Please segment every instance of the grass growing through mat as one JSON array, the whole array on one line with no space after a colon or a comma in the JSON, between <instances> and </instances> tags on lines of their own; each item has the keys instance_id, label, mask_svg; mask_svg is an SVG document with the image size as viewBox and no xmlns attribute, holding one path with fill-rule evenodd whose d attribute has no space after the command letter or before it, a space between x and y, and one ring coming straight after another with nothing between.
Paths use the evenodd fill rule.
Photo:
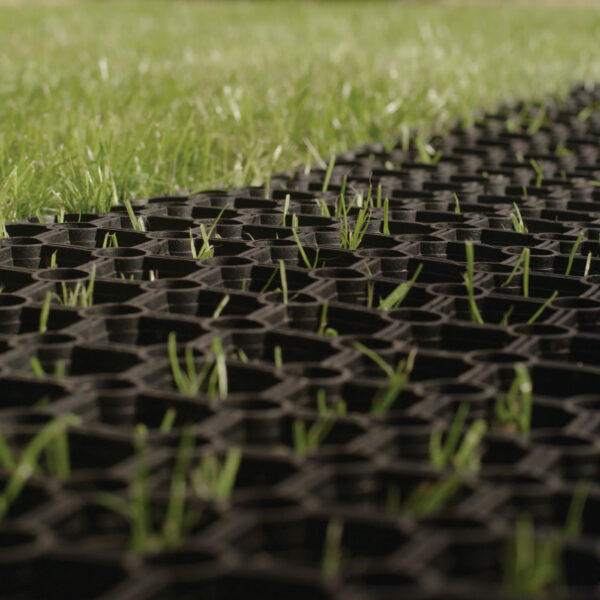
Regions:
<instances>
[{"instance_id":1,"label":"grass growing through mat","mask_svg":"<svg viewBox=\"0 0 600 600\"><path fill-rule=\"evenodd\" d=\"M360 246L365 235L368 229L371 217L371 210L368 205L364 206L360 209L354 222L349 221L348 216L348 210L343 200L339 203L342 207L342 211L340 227L340 247L349 250L357 250Z\"/></svg>"},{"instance_id":2,"label":"grass growing through mat","mask_svg":"<svg viewBox=\"0 0 600 600\"><path fill-rule=\"evenodd\" d=\"M162 420L160 424L159 429L161 433L169 433L172 429L175 423L177 416L177 411L171 407L166 410Z\"/></svg>"},{"instance_id":3,"label":"grass growing through mat","mask_svg":"<svg viewBox=\"0 0 600 600\"><path fill-rule=\"evenodd\" d=\"M48 375L42 365L39 359L35 356L29 358L29 364L34 374L38 377L44 377ZM52 373L53 377L60 378L64 376L66 371L66 367L64 361L58 361L54 362L54 367Z\"/></svg>"},{"instance_id":4,"label":"grass growing through mat","mask_svg":"<svg viewBox=\"0 0 600 600\"><path fill-rule=\"evenodd\" d=\"M282 368L283 364L283 357L282 350L281 346L278 345L274 347L273 353L274 361L273 361L276 368Z\"/></svg>"},{"instance_id":5,"label":"grass growing through mat","mask_svg":"<svg viewBox=\"0 0 600 600\"><path fill-rule=\"evenodd\" d=\"M445 435L439 429L431 433L429 448L429 458L431 466L435 471L452 470L449 474L436 481L423 481L415 486L403 501L400 495L398 488L392 485L387 490L386 511L391 514L401 513L416 518L427 517L441 510L455 497L462 487L462 477L480 471L483 438L488 428L487 423L481 419L476 419L465 429L469 409L467 404L460 404L452 423Z\"/></svg>"},{"instance_id":6,"label":"grass growing through mat","mask_svg":"<svg viewBox=\"0 0 600 600\"><path fill-rule=\"evenodd\" d=\"M579 233L575 242L573 245L569 255L567 266L565 272L566 276L570 275L574 259L576 255L578 249L583 240L584 236L584 233Z\"/></svg>"},{"instance_id":7,"label":"grass growing through mat","mask_svg":"<svg viewBox=\"0 0 600 600\"><path fill-rule=\"evenodd\" d=\"M382 232L386 235L391 235L389 225L390 217L389 204L389 200L387 197L384 199L383 210L383 219ZM378 193L381 188L381 186L378 186Z\"/></svg>"},{"instance_id":8,"label":"grass growing through mat","mask_svg":"<svg viewBox=\"0 0 600 600\"><path fill-rule=\"evenodd\" d=\"M136 472L130 485L129 498L123 498L114 494L106 493L99 494L98 499L101 504L125 517L129 523L130 531L129 549L134 553L153 553L176 547L182 543L194 517L186 508L187 474L191 463L193 440L191 429L186 430L182 436L171 477L170 490L166 511L160 528L156 526L150 488L150 475L148 463L148 432L145 426L139 425L135 429L134 442L136 457Z\"/></svg>"},{"instance_id":9,"label":"grass growing through mat","mask_svg":"<svg viewBox=\"0 0 600 600\"><path fill-rule=\"evenodd\" d=\"M412 277L408 282L404 282L399 285L385 298L380 299L378 307L381 310L385 311L399 308L402 303L410 291L419 276L422 269L422 264L419 264Z\"/></svg>"},{"instance_id":10,"label":"grass growing through mat","mask_svg":"<svg viewBox=\"0 0 600 600\"><path fill-rule=\"evenodd\" d=\"M522 262L523 262L523 273L522 280L523 296L528 299L529 295L529 276L530 254L530 249L524 247L519 257L507 279L501 284L501 288L508 286L511 282Z\"/></svg>"},{"instance_id":11,"label":"grass growing through mat","mask_svg":"<svg viewBox=\"0 0 600 600\"><path fill-rule=\"evenodd\" d=\"M304 455L316 451L330 433L339 417L346 414L346 404L340 400L336 400L331 403L327 402L324 390L319 390L317 394L318 415L312 424L308 425L303 421L298 419L293 422L292 429L293 446L297 454Z\"/></svg>"},{"instance_id":12,"label":"grass growing through mat","mask_svg":"<svg viewBox=\"0 0 600 600\"><path fill-rule=\"evenodd\" d=\"M298 247L299 252L303 262L308 269L311 270L315 269L317 267L319 255L319 250L317 247L315 254L314 261L311 263L301 242L294 227L292 229L292 233L295 241Z\"/></svg>"},{"instance_id":13,"label":"grass growing through mat","mask_svg":"<svg viewBox=\"0 0 600 600\"><path fill-rule=\"evenodd\" d=\"M85 307L91 307L93 304L93 296L96 272L96 266L93 264L90 274L87 286L78 281L73 288L69 288L65 282L61 282L61 294L57 294L56 297L59 303L65 306L76 307L76 306Z\"/></svg>"},{"instance_id":14,"label":"grass growing through mat","mask_svg":"<svg viewBox=\"0 0 600 600\"><path fill-rule=\"evenodd\" d=\"M381 387L372 400L371 415L380 416L386 414L394 405L400 396L403 389L408 382L413 369L417 352L416 348L411 350L406 360L399 361L395 369L393 368L383 359L372 350L359 342L354 342L354 347L375 363L387 375L388 379L387 384Z\"/></svg>"},{"instance_id":15,"label":"grass growing through mat","mask_svg":"<svg viewBox=\"0 0 600 600\"><path fill-rule=\"evenodd\" d=\"M196 497L205 500L226 500L232 493L241 461L242 455L240 448L230 448L227 452L222 460L212 454L207 454L202 457L197 466L192 469L189 474L192 491Z\"/></svg>"},{"instance_id":16,"label":"grass growing through mat","mask_svg":"<svg viewBox=\"0 0 600 600\"><path fill-rule=\"evenodd\" d=\"M563 585L564 577L561 556L562 549L560 541L557 535L541 538L536 536L533 520L527 515L522 515L517 522L514 534L507 546L503 563L504 585L505 590L521 597L541 597L550 591L554 591Z\"/></svg>"},{"instance_id":17,"label":"grass growing through mat","mask_svg":"<svg viewBox=\"0 0 600 600\"><path fill-rule=\"evenodd\" d=\"M46 454L46 473L51 477L64 480L70 476L70 462L67 432L69 427L79 424L79 418L72 414L67 414L56 418L45 425L36 436L31 439L19 457L14 455L4 437L0 434L0 466L10 474L4 489L0 495L0 520L6 515L12 504L17 501L23 488L31 476L41 471L40 460L42 453Z\"/></svg>"},{"instance_id":18,"label":"grass growing through mat","mask_svg":"<svg viewBox=\"0 0 600 600\"><path fill-rule=\"evenodd\" d=\"M136 473L130 485L129 498L124 498L110 493L101 493L98 498L99 502L108 508L125 516L130 526L130 551L134 553L154 553L175 548L183 542L198 516L188 505L188 492L202 500L226 500L232 494L241 460L241 451L237 448L229 448L222 462L213 455L206 455L201 458L197 465L193 466L192 455L194 444L194 437L191 427L186 427L182 434L171 476L169 497L161 524L156 525L156 507L152 500L150 486L150 474L148 464L148 431L144 425L137 425L134 437L134 443L136 454Z\"/></svg>"},{"instance_id":19,"label":"grass growing through mat","mask_svg":"<svg viewBox=\"0 0 600 600\"><path fill-rule=\"evenodd\" d=\"M424 164L431 165L436 165L442 158L443 154L440 150L436 151L419 136L415 140L415 145L419 156L419 160Z\"/></svg>"},{"instance_id":20,"label":"grass growing through mat","mask_svg":"<svg viewBox=\"0 0 600 600\"><path fill-rule=\"evenodd\" d=\"M459 199L457 194L455 192L453 195L455 202L455 208L454 210L455 214L461 214L461 209Z\"/></svg>"},{"instance_id":21,"label":"grass growing through mat","mask_svg":"<svg viewBox=\"0 0 600 600\"><path fill-rule=\"evenodd\" d=\"M328 337L337 337L339 332L335 329L328 326L328 322L327 317L328 313L329 305L328 301L324 301L322 305L320 316L319 325L317 330L317 334Z\"/></svg>"},{"instance_id":22,"label":"grass growing through mat","mask_svg":"<svg viewBox=\"0 0 600 600\"><path fill-rule=\"evenodd\" d=\"M463 433L469 410L468 405L460 404L454 419L445 437L441 431L437 430L432 433L430 439L430 463L434 469L441 470L450 467L460 472L477 472L480 467L480 445L487 429L487 423L481 419L475 419Z\"/></svg>"},{"instance_id":23,"label":"grass growing through mat","mask_svg":"<svg viewBox=\"0 0 600 600\"><path fill-rule=\"evenodd\" d=\"M586 503L591 487L591 483L586 480L580 480L576 485L570 505L568 510L564 528L564 535L568 538L575 538L582 534L583 526L583 517Z\"/></svg>"},{"instance_id":24,"label":"grass growing through mat","mask_svg":"<svg viewBox=\"0 0 600 600\"><path fill-rule=\"evenodd\" d=\"M587 277L589 274L589 272L591 265L592 256L592 252L590 251L587 256L586 261L584 268L584 270L583 277Z\"/></svg>"},{"instance_id":25,"label":"grass growing through mat","mask_svg":"<svg viewBox=\"0 0 600 600\"><path fill-rule=\"evenodd\" d=\"M130 220L130 224L135 231L139 231L141 232L145 231L145 226L144 221L142 216L136 216L133 208L129 200L125 198L124 203L125 207Z\"/></svg>"},{"instance_id":26,"label":"grass growing through mat","mask_svg":"<svg viewBox=\"0 0 600 600\"><path fill-rule=\"evenodd\" d=\"M391 486L387 489L386 502L386 513L391 514L404 514L411 517L420 518L432 515L441 510L455 497L462 487L462 478L458 475L451 475L435 481L423 481L409 492L405 500L401 498L399 490L396 486Z\"/></svg>"},{"instance_id":27,"label":"grass growing through mat","mask_svg":"<svg viewBox=\"0 0 600 600\"><path fill-rule=\"evenodd\" d=\"M495 414L497 426L504 431L515 432L522 434L528 434L530 430L533 404L532 397L533 392L532 383L528 370L525 366L520 364L515 366L515 376L507 393L498 397L495 408Z\"/></svg>"},{"instance_id":28,"label":"grass growing through mat","mask_svg":"<svg viewBox=\"0 0 600 600\"><path fill-rule=\"evenodd\" d=\"M536 179L535 184L536 187L541 187L543 180L543 171L542 169L535 159L530 159L530 163L536 175ZM545 110L541 109L538 113L538 117L537 121L540 125L537 125L538 130L545 118Z\"/></svg>"},{"instance_id":29,"label":"grass growing through mat","mask_svg":"<svg viewBox=\"0 0 600 600\"><path fill-rule=\"evenodd\" d=\"M195 242L191 229L189 230L190 242L190 249L193 259L205 259L214 257L214 248L211 243L211 237L218 223L227 207L227 204L219 213L212 223L208 231L207 231L203 223L200 226L200 231L202 239L202 244L199 250L196 249Z\"/></svg>"},{"instance_id":30,"label":"grass growing through mat","mask_svg":"<svg viewBox=\"0 0 600 600\"><path fill-rule=\"evenodd\" d=\"M328 522L326 530L322 553L321 566L322 573L327 576L332 576L336 575L340 567L342 556L342 541L344 528L344 524L342 520L338 518L331 518Z\"/></svg>"},{"instance_id":31,"label":"grass growing through mat","mask_svg":"<svg viewBox=\"0 0 600 600\"><path fill-rule=\"evenodd\" d=\"M322 192L327 192L331 179L331 178L335 164L336 158L333 154L330 158L327 168L322 188Z\"/></svg>"},{"instance_id":32,"label":"grass growing through mat","mask_svg":"<svg viewBox=\"0 0 600 600\"><path fill-rule=\"evenodd\" d=\"M57 251L56 251L52 253L50 259L49 269L54 269L58 268L57 259Z\"/></svg>"},{"instance_id":33,"label":"grass growing through mat","mask_svg":"<svg viewBox=\"0 0 600 600\"><path fill-rule=\"evenodd\" d=\"M40 314L39 324L38 331L42 334L46 332L47 328L50 311L50 307L52 298L52 294L49 290L47 293L46 291L44 302Z\"/></svg>"},{"instance_id":34,"label":"grass growing through mat","mask_svg":"<svg viewBox=\"0 0 600 600\"><path fill-rule=\"evenodd\" d=\"M108 248L112 247L114 248L118 248L118 242L117 238L116 233L112 233L107 232L104 237L102 245L102 248Z\"/></svg>"},{"instance_id":35,"label":"grass growing through mat","mask_svg":"<svg viewBox=\"0 0 600 600\"><path fill-rule=\"evenodd\" d=\"M549 305L558 295L558 291L554 291L549 298L545 300L545 301L535 313L528 319L527 324L531 325L535 323L543 313Z\"/></svg>"},{"instance_id":36,"label":"grass growing through mat","mask_svg":"<svg viewBox=\"0 0 600 600\"><path fill-rule=\"evenodd\" d=\"M288 290L287 277L285 268L285 264L283 260L279 260L279 270L281 287L283 303L286 305L288 304Z\"/></svg>"},{"instance_id":37,"label":"grass growing through mat","mask_svg":"<svg viewBox=\"0 0 600 600\"><path fill-rule=\"evenodd\" d=\"M465 247L467 271L463 274L463 278L467 291L471 318L474 323L483 324L483 319L480 313L475 300L474 283L474 254L472 242L465 242Z\"/></svg>"},{"instance_id":38,"label":"grass growing through mat","mask_svg":"<svg viewBox=\"0 0 600 600\"><path fill-rule=\"evenodd\" d=\"M513 202L514 211L510 215L513 227L514 230L519 233L527 233L528 230L522 216L519 208L516 202Z\"/></svg>"},{"instance_id":39,"label":"grass growing through mat","mask_svg":"<svg viewBox=\"0 0 600 600\"><path fill-rule=\"evenodd\" d=\"M562 554L565 541L576 538L582 533L583 516L587 499L591 486L589 481L580 480L576 485L567 513L563 530L550 532L543 537L536 534L533 519L527 514L520 515L516 523L515 529L506 546L502 562L505 590L521 597L544 597L549 593L555 591L566 591L566 585Z\"/></svg>"},{"instance_id":40,"label":"grass growing through mat","mask_svg":"<svg viewBox=\"0 0 600 600\"><path fill-rule=\"evenodd\" d=\"M212 315L212 319L217 319L222 313L228 304L230 300L230 296L229 294L225 294L217 306Z\"/></svg>"},{"instance_id":41,"label":"grass growing through mat","mask_svg":"<svg viewBox=\"0 0 600 600\"><path fill-rule=\"evenodd\" d=\"M226 359L220 338L213 338L211 345L212 358L207 360L199 371L197 370L192 347L186 347L184 357L184 366L182 367L177 351L176 333L170 332L168 339L168 353L173 380L180 393L189 396L195 396L204 393L210 397L224 399L228 394L228 384Z\"/></svg>"},{"instance_id":42,"label":"grass growing through mat","mask_svg":"<svg viewBox=\"0 0 600 600\"><path fill-rule=\"evenodd\" d=\"M182 189L194 191L216 185L263 181L265 175L319 159L372 140L388 142L415 127L423 131L504 101L523 97L540 98L548 92L566 93L569 82L598 79L600 72L600 49L596 43L600 12L596 7L519 6L515 3L457 6L433 3L379 3L375 11L369 3L346 3L234 2L169 3L128 1L117 4L82 3L0 6L0 36L9 51L0 56L3 81L0 92L0 217L7 219L64 209L68 212L105 209L122 200Z\"/></svg>"}]
</instances>

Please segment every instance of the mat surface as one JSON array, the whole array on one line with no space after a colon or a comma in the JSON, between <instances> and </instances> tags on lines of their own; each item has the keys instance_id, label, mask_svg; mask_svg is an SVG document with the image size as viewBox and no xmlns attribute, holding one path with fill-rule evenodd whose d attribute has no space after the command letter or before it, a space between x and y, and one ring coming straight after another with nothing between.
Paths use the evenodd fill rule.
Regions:
<instances>
[{"instance_id":1,"label":"mat surface","mask_svg":"<svg viewBox=\"0 0 600 600\"><path fill-rule=\"evenodd\" d=\"M334 167L273 177L269 186L133 201L134 218L121 205L106 215L85 214L10 223L0 247L0 431L11 450L2 450L0 553L0 597L18 598L268 599L499 598L511 590L529 595L549 590L558 597L600 598L600 177L600 89L576 89L565 104L507 109L424 145L386 150L375 144L337 156ZM47 434L35 457L24 449ZM527 557L518 565L511 558L521 550Z\"/></svg>"}]
</instances>

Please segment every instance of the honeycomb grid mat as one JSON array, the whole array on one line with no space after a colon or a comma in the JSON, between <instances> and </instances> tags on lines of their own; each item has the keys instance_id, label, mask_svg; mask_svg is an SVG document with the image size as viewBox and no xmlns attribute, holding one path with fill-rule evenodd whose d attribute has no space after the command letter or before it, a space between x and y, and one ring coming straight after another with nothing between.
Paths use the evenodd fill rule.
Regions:
<instances>
[{"instance_id":1,"label":"honeycomb grid mat","mask_svg":"<svg viewBox=\"0 0 600 600\"><path fill-rule=\"evenodd\" d=\"M502 551L520 513L531 515L539 532L562 527L578 481L592 482L583 516L583 535L564 544L563 560L569 598L600 598L600 186L600 88L577 88L564 103L548 103L544 125L510 133L504 123L522 113L535 123L536 107L508 107L432 141L442 160L424 165L417 150L369 145L338 155L325 193L323 168L274 176L268 189L252 187L132 201L147 230L135 231L124 207L116 205L110 213L33 218L5 225L9 236L0 243L0 432L17 453L55 416L73 412L81 422L68 432L72 475L64 482L38 474L30 478L0 527L0 597L12 598L267 599L502 598ZM184 426L193 423L195 458L239 446L243 456L234 491L226 502L190 501L201 517L179 550L139 558L127 553L129 530L125 518L98 503L99 491L125 495L137 469L133 433L139 423L148 428L148 461L153 503L164 511L169 495L170 475ZM404 499L420 482L443 479L428 463L431 431L448 428L461 402L469 406L469 419L493 419L496 396L510 387L518 362L527 366L533 383L534 405L530 435L488 429L483 439L480 471L463 478L460 490L440 512L423 519L385 510L391 487ZM199 368L208 359L215 336L225 347L229 389L226 399L178 394L166 350L170 332L175 332L180 356L190 347ZM348 196L378 190L389 200L389 235L385 231L384 208L375 208L358 250L340 249L340 219L332 216L345 176ZM293 421L315 422L319 389L329 398L343 398L348 408L316 451L302 457L293 451ZM417 348L409 384L386 416L371 415L372 398L386 383L386 374L353 345L360 341L393 366ZM333 517L343 520L342 560L335 576L322 576L321 561L327 527ZM475 299L485 324L473 324L464 282L466 241L473 242ZM95 272L92 307L66 307L55 298L89 280ZM399 309L380 311L377 304L421 266L421 272ZM524 298L521 272L505 284L523 248L530 248L529 297ZM212 238L214 258L192 257L190 230L197 250L221 210ZM45 333L37 332L47 292L54 293ZM518 204L528 232L513 229L514 202ZM291 229L293 214L298 238L314 268L307 268ZM160 431L167 410L175 409L171 431ZM29 362L35 356L48 376L36 376ZM326 325L339 335L319 335L325 303ZM287 304L282 296L281 260L287 282ZM108 234L115 236L119 247L102 247ZM584 235L565 276L579 233ZM58 361L66 373L51 376ZM535 324L526 322L546 304ZM279 346L282 366L273 360ZM1 471L2 488L10 477Z\"/></svg>"}]
</instances>

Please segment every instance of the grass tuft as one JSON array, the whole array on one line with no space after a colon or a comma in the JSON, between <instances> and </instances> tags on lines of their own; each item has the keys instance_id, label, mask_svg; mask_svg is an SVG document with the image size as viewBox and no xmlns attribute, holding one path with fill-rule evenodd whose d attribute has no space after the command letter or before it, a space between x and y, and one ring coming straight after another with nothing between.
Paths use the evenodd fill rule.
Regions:
<instances>
[{"instance_id":1,"label":"grass tuft","mask_svg":"<svg viewBox=\"0 0 600 600\"><path fill-rule=\"evenodd\" d=\"M521 434L528 434L531 426L532 410L533 405L532 396L533 391L531 378L527 369L524 365L515 365L515 377L507 393L498 397L495 408L496 421L499 427L503 430L511 432L515 431Z\"/></svg>"},{"instance_id":2,"label":"grass tuft","mask_svg":"<svg viewBox=\"0 0 600 600\"><path fill-rule=\"evenodd\" d=\"M450 427L444 440L442 432L437 430L432 433L430 439L430 461L433 468L439 470L451 467L460 472L477 472L480 467L480 446L487 427L486 422L481 419L475 420L467 429L463 436L463 431L469 411L468 404L461 404Z\"/></svg>"},{"instance_id":3,"label":"grass tuft","mask_svg":"<svg viewBox=\"0 0 600 600\"><path fill-rule=\"evenodd\" d=\"M0 435L0 465L9 472L9 477L4 489L0 495L0 521L5 517L11 507L18 498L28 480L41 469L39 464L42 453L46 454L47 464L46 471L52 477L63 480L68 479L70 472L70 459L67 435L68 429L79 424L81 419L72 414L57 417L45 425L29 442L17 460L13 454L8 444L2 435Z\"/></svg>"},{"instance_id":4,"label":"grass tuft","mask_svg":"<svg viewBox=\"0 0 600 600\"><path fill-rule=\"evenodd\" d=\"M419 264L412 277L408 282L404 282L400 284L385 298L380 300L378 308L384 311L395 309L399 307L402 303L412 288L417 279L420 274L423 265Z\"/></svg>"},{"instance_id":5,"label":"grass tuft","mask_svg":"<svg viewBox=\"0 0 600 600\"><path fill-rule=\"evenodd\" d=\"M317 417L308 427L305 422L298 419L293 422L292 429L293 446L296 453L300 455L308 454L317 450L330 433L338 419L338 417L346 414L346 404L340 400L334 401L331 405L327 404L323 390L319 390L317 397L319 413Z\"/></svg>"}]
</instances>

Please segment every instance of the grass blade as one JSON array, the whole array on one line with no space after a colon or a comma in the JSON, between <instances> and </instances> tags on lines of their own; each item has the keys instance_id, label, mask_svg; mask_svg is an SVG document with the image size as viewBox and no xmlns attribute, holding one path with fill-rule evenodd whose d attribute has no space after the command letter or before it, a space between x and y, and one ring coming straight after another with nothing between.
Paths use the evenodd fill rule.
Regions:
<instances>
[{"instance_id":1,"label":"grass blade","mask_svg":"<svg viewBox=\"0 0 600 600\"><path fill-rule=\"evenodd\" d=\"M554 291L553 293L543 304L534 314L527 322L527 324L533 324L542 314L546 309L551 302L557 297L559 291Z\"/></svg>"},{"instance_id":2,"label":"grass blade","mask_svg":"<svg viewBox=\"0 0 600 600\"><path fill-rule=\"evenodd\" d=\"M409 282L404 282L397 286L395 290L390 293L386 298L380 300L378 308L384 311L398 308L402 303L412 288L417 279L418 278L423 267L421 262Z\"/></svg>"},{"instance_id":3,"label":"grass blade","mask_svg":"<svg viewBox=\"0 0 600 600\"><path fill-rule=\"evenodd\" d=\"M473 282L474 278L474 251L472 242L465 242L465 248L467 268L467 272L463 276L467 290L472 321L478 324L483 324L484 322L476 303L474 295L474 286Z\"/></svg>"},{"instance_id":4,"label":"grass blade","mask_svg":"<svg viewBox=\"0 0 600 600\"><path fill-rule=\"evenodd\" d=\"M323 574L327 576L333 576L339 571L342 555L342 551L341 544L343 535L344 527L343 521L338 518L333 518L329 520L326 531L321 564Z\"/></svg>"},{"instance_id":5,"label":"grass blade","mask_svg":"<svg viewBox=\"0 0 600 600\"><path fill-rule=\"evenodd\" d=\"M189 470L194 442L194 437L192 427L186 427L182 435L180 445L176 455L176 460L171 480L169 499L166 516L163 525L163 534L164 542L167 547L174 547L181 543L184 533L184 522L187 486L187 474Z\"/></svg>"},{"instance_id":6,"label":"grass blade","mask_svg":"<svg viewBox=\"0 0 600 600\"><path fill-rule=\"evenodd\" d=\"M386 235L392 235L390 234L389 223L389 199L385 197L383 206L384 210L384 211L383 233Z\"/></svg>"},{"instance_id":7,"label":"grass blade","mask_svg":"<svg viewBox=\"0 0 600 600\"><path fill-rule=\"evenodd\" d=\"M565 532L566 536L574 538L578 537L582 531L583 513L584 515L585 506L591 487L591 482L583 480L577 483L569 508L565 525Z\"/></svg>"},{"instance_id":8,"label":"grass blade","mask_svg":"<svg viewBox=\"0 0 600 600\"><path fill-rule=\"evenodd\" d=\"M49 317L50 311L50 306L52 297L52 293L48 291L45 296L44 303L42 309L40 313L39 332L43 334L47 331L47 325Z\"/></svg>"},{"instance_id":9,"label":"grass blade","mask_svg":"<svg viewBox=\"0 0 600 600\"><path fill-rule=\"evenodd\" d=\"M288 287L286 274L284 261L280 259L279 261L280 275L281 286L282 288L283 302L286 306L288 303Z\"/></svg>"},{"instance_id":10,"label":"grass blade","mask_svg":"<svg viewBox=\"0 0 600 600\"><path fill-rule=\"evenodd\" d=\"M579 247L583 239L584 235L583 233L579 233L577 238L570 252L567 267L565 273L566 276L570 275L574 258Z\"/></svg>"},{"instance_id":11,"label":"grass blade","mask_svg":"<svg viewBox=\"0 0 600 600\"><path fill-rule=\"evenodd\" d=\"M165 413L161 422L159 429L161 433L169 433L171 430L175 422L177 413L174 408L169 408Z\"/></svg>"},{"instance_id":12,"label":"grass blade","mask_svg":"<svg viewBox=\"0 0 600 600\"><path fill-rule=\"evenodd\" d=\"M335 155L332 155L328 164L322 188L322 192L327 192L331 179L334 167L335 167L335 162L336 158Z\"/></svg>"},{"instance_id":13,"label":"grass blade","mask_svg":"<svg viewBox=\"0 0 600 600\"><path fill-rule=\"evenodd\" d=\"M223 296L217 307L213 313L212 318L218 318L227 305L230 300L230 295L227 294Z\"/></svg>"}]
</instances>

